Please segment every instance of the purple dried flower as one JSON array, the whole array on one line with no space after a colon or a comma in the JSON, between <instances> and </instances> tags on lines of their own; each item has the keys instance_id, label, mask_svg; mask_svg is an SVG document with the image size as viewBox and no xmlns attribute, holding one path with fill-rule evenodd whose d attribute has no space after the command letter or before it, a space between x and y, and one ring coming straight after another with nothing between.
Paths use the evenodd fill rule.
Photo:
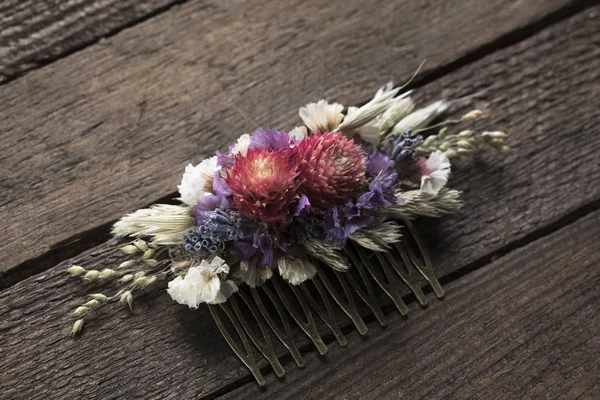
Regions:
<instances>
[{"instance_id":1,"label":"purple dried flower","mask_svg":"<svg viewBox=\"0 0 600 400\"><path fill-rule=\"evenodd\" d=\"M255 131L250 138L250 144L249 148L252 149L256 148L261 149L282 149L290 147L291 141L289 134L285 133L272 129L265 130L260 128L259 130Z\"/></svg>"},{"instance_id":2,"label":"purple dried flower","mask_svg":"<svg viewBox=\"0 0 600 400\"><path fill-rule=\"evenodd\" d=\"M213 183L213 190L215 194L225 196L229 196L233 193L232 192L230 188L227 184L225 179L221 176L219 171L218 171L214 174Z\"/></svg>"},{"instance_id":3,"label":"purple dried flower","mask_svg":"<svg viewBox=\"0 0 600 400\"><path fill-rule=\"evenodd\" d=\"M381 173L370 182L369 187L369 191L360 196L357 200L356 205L357 208L362 209L374 210L383 207L388 207L394 205L398 202L394 187L398 177L398 173L389 171L385 173Z\"/></svg>"},{"instance_id":4,"label":"purple dried flower","mask_svg":"<svg viewBox=\"0 0 600 400\"><path fill-rule=\"evenodd\" d=\"M387 143L381 148L382 152L389 156L397 164L405 162L413 162L417 160L417 155L415 149L423 140L423 136L419 135L413 138L410 137L411 133L409 129L408 131L394 139L388 139Z\"/></svg>"},{"instance_id":5,"label":"purple dried flower","mask_svg":"<svg viewBox=\"0 0 600 400\"><path fill-rule=\"evenodd\" d=\"M373 146L365 147L365 152L367 156L366 161L366 170L368 174L375 175L379 175L380 173L389 171L393 170L395 164L393 160L386 154L379 151Z\"/></svg>"},{"instance_id":6,"label":"purple dried flower","mask_svg":"<svg viewBox=\"0 0 600 400\"><path fill-rule=\"evenodd\" d=\"M371 224L374 220L374 216L360 216L360 211L353 203L349 203L341 209L333 208L325 212L325 221L324 225L326 236L326 241L334 245L342 246L345 245L347 240L350 235L358 230Z\"/></svg>"}]
</instances>

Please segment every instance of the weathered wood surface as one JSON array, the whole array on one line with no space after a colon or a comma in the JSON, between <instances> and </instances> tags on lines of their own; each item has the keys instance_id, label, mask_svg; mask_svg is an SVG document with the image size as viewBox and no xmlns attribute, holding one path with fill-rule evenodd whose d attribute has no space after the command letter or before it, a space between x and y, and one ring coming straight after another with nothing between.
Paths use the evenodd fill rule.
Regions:
<instances>
[{"instance_id":1,"label":"weathered wood surface","mask_svg":"<svg viewBox=\"0 0 600 400\"><path fill-rule=\"evenodd\" d=\"M351 104L367 99L382 83L392 78L398 81L408 78L424 58L428 58L424 73L435 71L478 49L579 1L555 0L541 2L465 0L441 3L424 1L375 1L364 7L363 1L325 2L315 0L292 2L190 2L0 87L0 133L2 148L0 159L0 228L4 239L0 245L4 287L106 239L108 224L126 213L173 194L185 164L199 160L239 135L261 126L291 128L297 120L297 107L323 97ZM21 269L9 271L20 264Z\"/></svg>"},{"instance_id":2,"label":"weathered wood surface","mask_svg":"<svg viewBox=\"0 0 600 400\"><path fill-rule=\"evenodd\" d=\"M429 240L438 244L433 252L441 275L449 276L485 262L489 257L513 247L578 214L578 210L597 207L600 175L594 155L600 147L600 137L597 124L599 108L594 93L598 92L599 71L594 66L600 55L594 44L600 34L597 22L589 16L597 7L554 26L523 42L487 57L423 88L421 97L434 98L443 87L452 88L447 94L454 97L488 88L488 93L474 105L495 110L494 116L483 121L481 128L497 126L513 133L512 144L518 148L517 154L503 160L491 155L472 165L462 165L452 183L465 191L466 206L464 215L437 223L429 235ZM206 311L193 312L174 305L163 291L153 291L143 300L137 301L133 318L123 309L114 317L104 312L92 319L83 337L73 342L67 336L72 319L67 315L90 290L62 272L67 262L40 275L29 278L0 293L0 397L47 398L74 397L96 398L133 397L157 398L213 396L251 379L219 335ZM121 259L104 244L71 261L100 269L118 263ZM429 310L413 312L423 319Z\"/></svg>"},{"instance_id":3,"label":"weathered wood surface","mask_svg":"<svg viewBox=\"0 0 600 400\"><path fill-rule=\"evenodd\" d=\"M267 379L267 387L261 390L256 384L247 384L221 398L226 399L459 399L531 399L535 398L600 399L600 317L598 313L600 306L600 253L597 248L597 239L600 235L600 212L597 211L554 233L517 250L478 270L448 285L448 296L441 302L432 303L426 312L419 312L415 304L411 307L415 312L404 318L394 314L387 329L379 329L374 322L369 326L374 332L365 339L354 332L348 336L349 343L347 349L331 346L326 358L312 354L306 358L310 363L310 374L288 365L286 379L278 380L272 373Z\"/></svg>"},{"instance_id":4,"label":"weathered wood surface","mask_svg":"<svg viewBox=\"0 0 600 400\"><path fill-rule=\"evenodd\" d=\"M182 1L172 0L3 0L0 4L0 82L13 78L31 69L45 64L94 42L103 37L126 27Z\"/></svg>"}]
</instances>

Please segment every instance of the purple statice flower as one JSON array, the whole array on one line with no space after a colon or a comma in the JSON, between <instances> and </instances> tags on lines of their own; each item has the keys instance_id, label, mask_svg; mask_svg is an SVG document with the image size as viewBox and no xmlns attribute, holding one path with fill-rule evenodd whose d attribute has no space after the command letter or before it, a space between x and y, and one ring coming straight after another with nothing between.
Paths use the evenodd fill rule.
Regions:
<instances>
[{"instance_id":1,"label":"purple statice flower","mask_svg":"<svg viewBox=\"0 0 600 400\"><path fill-rule=\"evenodd\" d=\"M258 246L263 256L262 260L262 264L266 266L272 266L274 261L273 252L273 239L267 231L263 231L258 237Z\"/></svg>"},{"instance_id":2,"label":"purple statice flower","mask_svg":"<svg viewBox=\"0 0 600 400\"><path fill-rule=\"evenodd\" d=\"M333 245L342 246L346 244L348 237L359 229L363 228L374 222L374 216L360 216L360 209L354 204L350 202L340 209L334 208L327 211L324 216L324 228L326 236L325 240Z\"/></svg>"},{"instance_id":3,"label":"purple statice flower","mask_svg":"<svg viewBox=\"0 0 600 400\"><path fill-rule=\"evenodd\" d=\"M231 196L232 192L230 188L227 184L225 179L221 176L220 171L216 171L214 175L213 182L213 190L215 194L223 196Z\"/></svg>"},{"instance_id":4,"label":"purple statice flower","mask_svg":"<svg viewBox=\"0 0 600 400\"><path fill-rule=\"evenodd\" d=\"M382 152L388 156L397 164L405 162L413 162L417 160L417 155L415 149L415 147L423 141L423 137L421 135L411 138L411 133L410 130L394 139L390 138L382 148Z\"/></svg>"},{"instance_id":5,"label":"purple statice flower","mask_svg":"<svg viewBox=\"0 0 600 400\"><path fill-rule=\"evenodd\" d=\"M368 174L374 175L378 175L383 172L383 173L387 173L389 171L393 171L395 163L388 155L379 151L373 146L369 146L364 149L366 156L366 170Z\"/></svg>"},{"instance_id":6,"label":"purple statice flower","mask_svg":"<svg viewBox=\"0 0 600 400\"><path fill-rule=\"evenodd\" d=\"M230 152L226 154L219 152L216 153L217 161L217 166L219 166L224 169L225 168L227 168L235 163L235 159L230 153L232 152Z\"/></svg>"},{"instance_id":7,"label":"purple statice flower","mask_svg":"<svg viewBox=\"0 0 600 400\"><path fill-rule=\"evenodd\" d=\"M238 256L241 261L249 261L254 255L257 251L257 247L254 247L253 243L246 241L239 240L234 243L234 247L237 252Z\"/></svg>"},{"instance_id":8,"label":"purple statice flower","mask_svg":"<svg viewBox=\"0 0 600 400\"><path fill-rule=\"evenodd\" d=\"M375 210L382 207L388 207L396 204L399 200L394 189L399 175L394 171L380 172L369 184L369 191L359 196L356 202L356 207L359 209Z\"/></svg>"},{"instance_id":9,"label":"purple statice flower","mask_svg":"<svg viewBox=\"0 0 600 400\"><path fill-rule=\"evenodd\" d=\"M231 204L227 198L223 195L219 194L216 195L210 194L202 198L193 209L198 226L204 221L206 217L212 215L210 214L216 210L227 210L231 208Z\"/></svg>"},{"instance_id":10,"label":"purple statice flower","mask_svg":"<svg viewBox=\"0 0 600 400\"><path fill-rule=\"evenodd\" d=\"M255 131L250 138L250 144L249 149L255 149L253 148L264 149L270 149L274 150L279 149L289 148L291 143L293 143L291 138L290 138L289 134L285 133L272 129L265 130L260 128L259 130Z\"/></svg>"}]
</instances>

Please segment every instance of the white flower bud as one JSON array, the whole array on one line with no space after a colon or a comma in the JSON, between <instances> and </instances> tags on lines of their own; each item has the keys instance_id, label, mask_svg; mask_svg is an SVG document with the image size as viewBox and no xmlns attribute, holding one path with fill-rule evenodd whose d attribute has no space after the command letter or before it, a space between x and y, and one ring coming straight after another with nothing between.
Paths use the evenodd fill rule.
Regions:
<instances>
[{"instance_id":1,"label":"white flower bud","mask_svg":"<svg viewBox=\"0 0 600 400\"><path fill-rule=\"evenodd\" d=\"M145 286L146 286L147 278L145 277L140 277L133 280L133 286L141 288Z\"/></svg>"},{"instance_id":2,"label":"white flower bud","mask_svg":"<svg viewBox=\"0 0 600 400\"><path fill-rule=\"evenodd\" d=\"M74 310L73 315L80 317L82 317L88 314L90 310L90 308L83 306L79 306L81 307L78 307Z\"/></svg>"},{"instance_id":3,"label":"white flower bud","mask_svg":"<svg viewBox=\"0 0 600 400\"><path fill-rule=\"evenodd\" d=\"M483 115L483 112L480 110L476 109L469 112L461 117L461 120L467 122L472 121Z\"/></svg>"},{"instance_id":4,"label":"white flower bud","mask_svg":"<svg viewBox=\"0 0 600 400\"><path fill-rule=\"evenodd\" d=\"M445 151L446 156L450 159L454 159L458 157L458 153L454 150L453 149L449 149Z\"/></svg>"},{"instance_id":5,"label":"white flower bud","mask_svg":"<svg viewBox=\"0 0 600 400\"><path fill-rule=\"evenodd\" d=\"M134 275L130 274L126 274L128 275L124 275L119 281L119 282L124 283L130 282L134 277Z\"/></svg>"},{"instance_id":6,"label":"white flower bud","mask_svg":"<svg viewBox=\"0 0 600 400\"><path fill-rule=\"evenodd\" d=\"M502 154L507 155L511 153L512 151L512 149L508 146L504 145L506 146L502 146L500 150Z\"/></svg>"},{"instance_id":7,"label":"white flower bud","mask_svg":"<svg viewBox=\"0 0 600 400\"><path fill-rule=\"evenodd\" d=\"M85 303L83 306L93 310L97 309L102 304L97 300L93 299Z\"/></svg>"},{"instance_id":8,"label":"white flower bud","mask_svg":"<svg viewBox=\"0 0 600 400\"><path fill-rule=\"evenodd\" d=\"M75 321L72 328L71 335L73 336L79 333L83 327L84 321L83 319L79 319Z\"/></svg>"},{"instance_id":9,"label":"white flower bud","mask_svg":"<svg viewBox=\"0 0 600 400\"><path fill-rule=\"evenodd\" d=\"M86 270L80 266L74 265L67 269L67 272L74 276L78 276L81 275L86 272Z\"/></svg>"},{"instance_id":10,"label":"white flower bud","mask_svg":"<svg viewBox=\"0 0 600 400\"><path fill-rule=\"evenodd\" d=\"M145 259L150 259L154 256L155 252L155 250L151 249L149 249L144 252L143 257Z\"/></svg>"},{"instance_id":11,"label":"white flower bud","mask_svg":"<svg viewBox=\"0 0 600 400\"><path fill-rule=\"evenodd\" d=\"M98 277L101 279L106 279L111 277L114 275L115 271L107 268L107 269L102 270Z\"/></svg>"},{"instance_id":12,"label":"white flower bud","mask_svg":"<svg viewBox=\"0 0 600 400\"><path fill-rule=\"evenodd\" d=\"M437 135L430 135L432 136L428 136L424 141L422 145L424 146L428 146L434 142L438 139Z\"/></svg>"},{"instance_id":13,"label":"white flower bud","mask_svg":"<svg viewBox=\"0 0 600 400\"><path fill-rule=\"evenodd\" d=\"M469 148L471 147L471 143L469 141L465 140L459 140L457 143L458 146L462 148Z\"/></svg>"},{"instance_id":14,"label":"white flower bud","mask_svg":"<svg viewBox=\"0 0 600 400\"><path fill-rule=\"evenodd\" d=\"M132 245L127 245L121 248L121 249L124 253L129 254L134 254L138 252L139 250L136 246Z\"/></svg>"},{"instance_id":15,"label":"white flower bud","mask_svg":"<svg viewBox=\"0 0 600 400\"><path fill-rule=\"evenodd\" d=\"M96 280L99 276L100 274L100 272L96 270L90 270L84 275L83 279L87 280L92 281Z\"/></svg>"},{"instance_id":16,"label":"white flower bud","mask_svg":"<svg viewBox=\"0 0 600 400\"><path fill-rule=\"evenodd\" d=\"M144 277L145 276L145 272L143 271L139 271L134 274L134 278Z\"/></svg>"},{"instance_id":17,"label":"white flower bud","mask_svg":"<svg viewBox=\"0 0 600 400\"><path fill-rule=\"evenodd\" d=\"M445 127L441 129L438 134L439 139L445 139L447 137L447 133L448 129L449 128Z\"/></svg>"},{"instance_id":18,"label":"white flower bud","mask_svg":"<svg viewBox=\"0 0 600 400\"><path fill-rule=\"evenodd\" d=\"M118 269L123 269L128 268L135 264L135 261L133 260L129 260L124 262L119 265Z\"/></svg>"},{"instance_id":19,"label":"white flower bud","mask_svg":"<svg viewBox=\"0 0 600 400\"><path fill-rule=\"evenodd\" d=\"M109 299L104 294L98 293L93 293L95 294L90 294L90 298L91 296L93 299L98 301L102 303L106 302Z\"/></svg>"},{"instance_id":20,"label":"white flower bud","mask_svg":"<svg viewBox=\"0 0 600 400\"><path fill-rule=\"evenodd\" d=\"M460 132L456 135L460 138L468 138L472 137L473 133L473 131L471 130L465 130Z\"/></svg>"}]
</instances>

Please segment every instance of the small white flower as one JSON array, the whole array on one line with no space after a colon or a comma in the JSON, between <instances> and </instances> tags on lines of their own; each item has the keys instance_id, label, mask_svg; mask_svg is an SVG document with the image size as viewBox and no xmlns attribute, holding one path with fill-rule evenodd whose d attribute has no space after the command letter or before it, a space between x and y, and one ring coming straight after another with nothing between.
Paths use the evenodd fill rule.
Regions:
<instances>
[{"instance_id":1,"label":"small white flower","mask_svg":"<svg viewBox=\"0 0 600 400\"><path fill-rule=\"evenodd\" d=\"M199 200L212 193L212 183L215 172L219 171L221 167L217 165L217 156L212 157L204 160L196 166L189 164L185 169L181 183L178 187L181 201L191 207L195 207Z\"/></svg>"},{"instance_id":2,"label":"small white flower","mask_svg":"<svg viewBox=\"0 0 600 400\"><path fill-rule=\"evenodd\" d=\"M260 286L265 282L271 278L273 273L271 269L267 267L253 262L241 261L238 268L233 275L238 278L252 288Z\"/></svg>"},{"instance_id":3,"label":"small white flower","mask_svg":"<svg viewBox=\"0 0 600 400\"><path fill-rule=\"evenodd\" d=\"M250 135L248 134L242 134L238 139L236 143L233 147L230 154L235 155L240 154L245 157L247 154L248 149L250 145Z\"/></svg>"},{"instance_id":4,"label":"small white flower","mask_svg":"<svg viewBox=\"0 0 600 400\"><path fill-rule=\"evenodd\" d=\"M229 267L222 258L215 257L210 263L203 259L200 265L190 268L184 278L178 277L168 283L167 293L177 302L181 304L187 305L191 308L197 308L201 303L218 304L226 301L234 292L238 290L237 286L233 281L221 279L218 274L225 274L229 273Z\"/></svg>"},{"instance_id":5,"label":"small white flower","mask_svg":"<svg viewBox=\"0 0 600 400\"><path fill-rule=\"evenodd\" d=\"M277 263L280 275L292 285L297 285L309 279L311 279L316 275L317 271L315 266L307 260L303 260L298 258L293 258L285 256L279 258Z\"/></svg>"},{"instance_id":6,"label":"small white flower","mask_svg":"<svg viewBox=\"0 0 600 400\"><path fill-rule=\"evenodd\" d=\"M344 117L342 111L344 107L340 104L336 103L330 104L325 100L321 100L316 103L311 103L299 109L299 113L300 117L311 132L330 132L337 128Z\"/></svg>"},{"instance_id":7,"label":"small white flower","mask_svg":"<svg viewBox=\"0 0 600 400\"><path fill-rule=\"evenodd\" d=\"M421 179L421 192L430 195L434 196L446 185L450 172L450 162L447 156L444 152L438 150L433 153L432 152L422 168L425 173Z\"/></svg>"},{"instance_id":8,"label":"small white flower","mask_svg":"<svg viewBox=\"0 0 600 400\"><path fill-rule=\"evenodd\" d=\"M308 133L306 126L297 126L289 132L290 137L294 138L298 141L302 141L303 139L307 137Z\"/></svg>"}]
</instances>

